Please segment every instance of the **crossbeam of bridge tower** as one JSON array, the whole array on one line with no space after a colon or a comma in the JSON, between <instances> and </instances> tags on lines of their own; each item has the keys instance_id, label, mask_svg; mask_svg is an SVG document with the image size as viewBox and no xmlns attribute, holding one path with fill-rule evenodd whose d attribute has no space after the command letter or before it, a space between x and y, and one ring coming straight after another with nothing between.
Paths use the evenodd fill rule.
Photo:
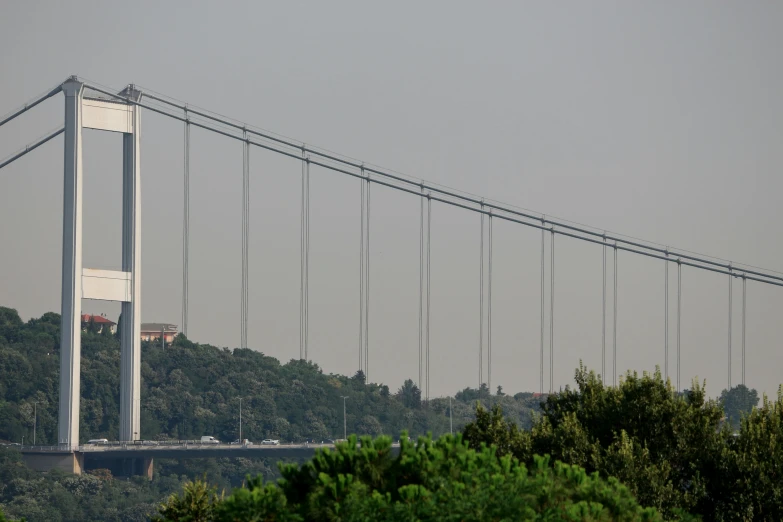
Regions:
<instances>
[{"instance_id":1,"label":"crossbeam of bridge tower","mask_svg":"<svg viewBox=\"0 0 783 522\"><path fill-rule=\"evenodd\" d=\"M140 100L141 93L131 86L119 93L129 102L85 96L84 85L73 77L62 86L65 97L65 127L62 286L61 364L58 439L61 447L74 450L79 444L81 329L81 299L88 299L122 302L120 382L120 441L138 440L140 436L140 291L141 285L140 144L140 108L132 102ZM120 271L85 269L82 265L82 128L123 133L122 263Z\"/></svg>"}]
</instances>

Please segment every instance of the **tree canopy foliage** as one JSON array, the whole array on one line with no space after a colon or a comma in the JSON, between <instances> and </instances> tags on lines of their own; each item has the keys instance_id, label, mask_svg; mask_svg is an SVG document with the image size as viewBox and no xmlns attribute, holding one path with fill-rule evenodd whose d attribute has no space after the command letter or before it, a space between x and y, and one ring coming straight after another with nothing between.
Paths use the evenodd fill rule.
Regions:
<instances>
[{"instance_id":1,"label":"tree canopy foliage","mask_svg":"<svg viewBox=\"0 0 783 522\"><path fill-rule=\"evenodd\" d=\"M747 388L745 385L741 384L728 390L723 390L719 399L725 413L726 419L734 429L739 428L741 417L747 414L754 408L758 406L760 399L756 390Z\"/></svg>"},{"instance_id":2,"label":"tree canopy foliage","mask_svg":"<svg viewBox=\"0 0 783 522\"><path fill-rule=\"evenodd\" d=\"M783 486L779 479L783 474L783 403L780 394L776 403L765 400L762 406L743 416L737 434L725 423L721 402L706 399L703 386L696 381L687 394L678 394L659 374L626 374L617 387L605 386L596 374L580 366L575 375L577 387L548 397L542 407L542 412L531 431L523 431L503 417L499 406L490 411L479 408L476 421L465 426L464 437L473 449L495 444L499 455L512 455L523 462L532 463L535 454L548 453L555 458L607 477L616 477L630 489L642 505L655 507L669 518L683 511L702 516L706 520L783 520Z\"/></svg>"},{"instance_id":3,"label":"tree canopy foliage","mask_svg":"<svg viewBox=\"0 0 783 522\"><path fill-rule=\"evenodd\" d=\"M250 478L245 486L222 498L202 480L189 484L181 495L173 495L160 508L160 521L342 521L473 521L496 520L596 521L653 521L662 519L654 509L640 507L628 490L615 479L602 480L597 473L588 475L583 469L558 462L553 465L548 457L535 457L531 466L526 467L509 455L498 458L494 448L484 447L477 451L469 448L460 437L445 435L436 441L421 437L416 445L409 442L403 433L399 455L393 455L391 439L363 437L359 448L355 435L348 442L339 444L335 451L321 450L306 464L281 466L282 479L275 484L266 484L259 478Z\"/></svg>"},{"instance_id":4,"label":"tree canopy foliage","mask_svg":"<svg viewBox=\"0 0 783 522\"><path fill-rule=\"evenodd\" d=\"M457 392L450 408L448 399L434 399L424 405L419 388L409 379L397 387L367 382L361 370L350 377L324 373L317 365L296 359L284 364L255 350L219 348L196 343L180 336L164 350L156 343L142 343L142 436L147 439L190 439L211 434L225 441L238 438L239 398L243 399L243 436L255 440L271 437L289 441L340 437L343 431L342 396L348 395L347 430L360 435L448 433L451 414L455 430L464 430L464 441L480 456L491 445L500 470L494 475L523 491L499 457L514 457L527 467L529 479L552 485L562 479L539 476L537 454L583 468L587 474L598 473L604 485L614 476L643 504L670 518L687 511L711 520L783 520L783 446L783 402L764 399L759 407L757 391L741 386L725 391L717 401L708 400L700 383L678 393L657 374L627 374L618 387L604 386L600 378L580 366L576 373L576 387L543 398L530 393L505 394L500 386L493 395L486 385ZM263 482L281 476L274 462L240 459L157 461L154 481L119 481L98 472L76 478L56 473L39 476L5 453L0 456L0 502L8 516L31 520L142 520L160 500L195 476L208 476L210 484L228 492L248 474L255 477L244 490L254 498L274 486L278 492L263 501L290 501L283 488ZM35 423L37 444L55 444L59 380L59 315L50 313L23 323L15 310L0 307L0 441L30 442ZM86 323L82 337L81 438L117 438L119 414L119 341L114 334ZM376 497L375 482L327 473L330 492L350 490L358 518L367 506L382 507L395 515L413 517L421 513L386 485L380 489L391 496ZM464 500L477 509L493 498L474 482L460 483L465 470L459 469L454 482L476 498ZM416 507L445 500L421 478L428 495L416 497ZM469 458L440 439L425 450ZM320 475L305 490L328 496ZM201 498L211 487L188 485L191 497ZM372 480L384 481L390 470L378 468ZM383 438L363 447L382 451ZM446 485L446 477L433 474L430 478ZM230 505L214 499L203 506ZM545 466L556 475L558 467ZM56 503L66 507L53 512Z\"/></svg>"}]
</instances>

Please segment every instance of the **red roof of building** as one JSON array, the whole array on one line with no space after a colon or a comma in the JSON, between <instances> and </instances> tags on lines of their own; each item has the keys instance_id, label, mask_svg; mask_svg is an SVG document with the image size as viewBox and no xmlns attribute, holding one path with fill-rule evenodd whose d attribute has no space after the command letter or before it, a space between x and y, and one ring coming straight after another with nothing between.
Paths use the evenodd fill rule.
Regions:
<instances>
[{"instance_id":1,"label":"red roof of building","mask_svg":"<svg viewBox=\"0 0 783 522\"><path fill-rule=\"evenodd\" d=\"M112 321L105 317L98 315L82 314L81 320L86 323L92 320L97 324L101 324L116 325L116 323Z\"/></svg>"}]
</instances>

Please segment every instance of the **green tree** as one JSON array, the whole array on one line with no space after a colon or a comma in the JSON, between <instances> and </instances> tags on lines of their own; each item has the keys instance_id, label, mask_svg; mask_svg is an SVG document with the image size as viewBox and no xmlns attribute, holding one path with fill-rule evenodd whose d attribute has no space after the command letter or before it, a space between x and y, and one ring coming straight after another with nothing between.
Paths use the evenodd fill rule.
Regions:
<instances>
[{"instance_id":1,"label":"green tree","mask_svg":"<svg viewBox=\"0 0 783 522\"><path fill-rule=\"evenodd\" d=\"M354 375L352 378L353 381L359 384L365 384L366 380L365 374L362 370L358 370Z\"/></svg>"},{"instance_id":2,"label":"green tree","mask_svg":"<svg viewBox=\"0 0 783 522\"><path fill-rule=\"evenodd\" d=\"M761 406L752 410L748 415L742 417L738 432L729 437L728 447L723 451L722 458L715 470L718 478L722 479L718 487L713 488L711 495L715 502L715 520L751 520L778 521L783 520L783 482L779 479L783 474L783 449L780 444L783 439L783 388L778 388L777 401L772 402L765 396Z\"/></svg>"},{"instance_id":3,"label":"green tree","mask_svg":"<svg viewBox=\"0 0 783 522\"><path fill-rule=\"evenodd\" d=\"M122 313L120 313L118 317L117 326L115 333L115 337L118 339L122 338L121 337L121 332L123 325L123 320Z\"/></svg>"},{"instance_id":4,"label":"green tree","mask_svg":"<svg viewBox=\"0 0 783 522\"><path fill-rule=\"evenodd\" d=\"M421 437L416 445L407 442L407 436L403 432L400 454L394 457L391 452L391 439L363 437L359 448L355 435L332 451L319 451L313 459L303 465L281 466L282 479L276 484L264 484L260 478L248 479L247 484L221 501L199 503L212 506L214 521L364 521L368 520L391 521L527 520L556 521L655 521L663 519L654 509L640 507L629 491L615 479L603 480L597 474L589 475L582 469L557 462L553 465L548 457L534 457L532 466L526 467L510 456L498 457L494 448L484 447L479 451L469 448L460 437L444 436L436 441ZM184 520L182 506L188 506L187 492L171 498L161 509L161 520ZM180 518L171 518L166 513L176 513ZM207 488L200 484L200 492Z\"/></svg>"},{"instance_id":5,"label":"green tree","mask_svg":"<svg viewBox=\"0 0 783 522\"><path fill-rule=\"evenodd\" d=\"M783 520L783 444L783 390L775 403L768 400L741 419L738 433L733 433L722 421L724 415L722 404L705 398L704 386L695 381L689 391L677 393L657 372L651 374L627 373L616 388L605 386L597 375L580 366L575 373L576 387L547 397L541 408L541 414L530 432L520 432L515 424L504 417L498 407L488 412L478 407L475 421L465 426L464 435L471 447L496 446L499 455L513 455L530 464L534 454L549 453L555 458L607 477L617 477L645 505L655 507L670 519L685 510L710 520ZM723 395L753 398L753 394L743 392Z\"/></svg>"},{"instance_id":6,"label":"green tree","mask_svg":"<svg viewBox=\"0 0 783 522\"><path fill-rule=\"evenodd\" d=\"M739 428L741 416L749 413L752 409L758 405L759 401L758 392L754 389L748 389L745 385L741 384L727 390L723 390L719 400L724 410L727 419L731 426L735 429Z\"/></svg>"},{"instance_id":7,"label":"green tree","mask_svg":"<svg viewBox=\"0 0 783 522\"><path fill-rule=\"evenodd\" d=\"M530 432L521 430L517 425L503 416L501 405L495 405L489 412L477 403L476 412L476 420L465 426L463 432L463 438L473 450L479 450L483 447L494 446L498 456L502 457L508 455L512 456L522 462L530 462L532 458L532 440Z\"/></svg>"},{"instance_id":8,"label":"green tree","mask_svg":"<svg viewBox=\"0 0 783 522\"><path fill-rule=\"evenodd\" d=\"M93 316L90 316L90 318L86 325L87 331L92 334L96 334L99 333L99 328L97 325Z\"/></svg>"},{"instance_id":9,"label":"green tree","mask_svg":"<svg viewBox=\"0 0 783 522\"><path fill-rule=\"evenodd\" d=\"M214 510L219 500L214 486L209 486L205 479L198 480L185 484L181 495L173 494L159 508L160 516L152 520L158 520L176 522L207 522L214 519Z\"/></svg>"},{"instance_id":10,"label":"green tree","mask_svg":"<svg viewBox=\"0 0 783 522\"><path fill-rule=\"evenodd\" d=\"M421 407L421 391L417 385L415 385L411 379L407 379L398 390L396 395L405 407L417 409Z\"/></svg>"}]
</instances>

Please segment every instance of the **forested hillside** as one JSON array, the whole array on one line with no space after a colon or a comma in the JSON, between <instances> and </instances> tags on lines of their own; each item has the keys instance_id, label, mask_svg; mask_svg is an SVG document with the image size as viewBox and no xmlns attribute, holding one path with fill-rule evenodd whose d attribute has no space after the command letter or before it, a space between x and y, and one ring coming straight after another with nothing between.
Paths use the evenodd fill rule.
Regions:
<instances>
[{"instance_id":1,"label":"forested hillside","mask_svg":"<svg viewBox=\"0 0 783 522\"><path fill-rule=\"evenodd\" d=\"M532 467L536 456L546 454L607 477L619 477L643 505L655 507L668 519L681 509L705 516L705 520L755 519L780 520L781 502L779 441L783 432L783 403L765 403L748 417L742 417L760 401L755 390L740 386L724 391L718 401L708 401L696 382L692 391L677 392L657 374L640 378L629 373L617 388L603 386L599 378L582 367L575 373L577 388L547 397L543 409L533 394L504 395L500 386L491 397L487 388L457 391L452 401L455 433L460 430L473 448L481 451L481 443L494 445L498 455L511 455ZM448 398L422 403L419 389L409 380L397 387L365 382L360 372L351 377L324 374L317 365L295 360L284 364L255 350L231 350L196 344L181 336L164 350L156 343L142 344L142 434L145 439L195 438L208 433L226 441L237 438L240 397L243 401L243 436L255 440L272 437L288 441L342 437L342 396L348 396L348 434L368 435L409 433L414 437L430 432L436 437L449 431ZM155 512L159 503L190 480L206 476L209 484L228 492L249 476L272 480L281 477L277 462L268 460L218 459L176 461L155 459L155 479L116 479L102 469L77 477L59 473L37 474L22 464L18 451L0 448L0 507L13 518L26 517L30 522L91 520L142 521ZM37 444L56 443L59 359L59 315L51 313L24 323L13 309L0 307L0 440L30 443L37 404ZM82 441L97 437L118 438L119 342L116 336L86 324L82 346ZM462 496L466 510L475 505L493 507L492 497ZM476 401L502 407L489 414L475 411ZM561 480L545 473L539 476L542 485ZM408 508L383 504L390 509Z\"/></svg>"},{"instance_id":2,"label":"forested hillside","mask_svg":"<svg viewBox=\"0 0 783 522\"><path fill-rule=\"evenodd\" d=\"M315 364L296 360L284 364L258 351L247 349L225 349L194 343L181 336L163 350L158 343L142 343L142 437L146 439L190 439L212 434L222 440L233 440L238 437L239 401L242 397L243 437L255 440L271 437L296 442L312 439L341 438L343 433L342 396L348 395L347 432L361 435L398 434L404 429L414 436L430 431L436 436L449 431L448 399L433 399L427 407L422 404L420 390L410 381L393 385L365 383L361 371L350 377L326 374ZM59 371L59 314L50 313L24 323L13 309L0 307L0 439L16 442L31 441L37 401L37 444L56 444ZM82 340L81 401L81 441L93 438L117 439L119 416L119 339L108 331L97 332L88 324ZM507 415L523 427L531 426L531 413L538 408L539 399L528 393L510 397L500 391L491 398L493 404L501 403ZM456 394L453 403L454 428L458 429L473 418L476 399L490 399L488 390L465 389Z\"/></svg>"},{"instance_id":3,"label":"forested hillside","mask_svg":"<svg viewBox=\"0 0 783 522\"><path fill-rule=\"evenodd\" d=\"M342 438L343 433L342 396L348 395L347 421L348 433L398 435L405 429L414 436L431 431L437 435L449 431L448 399L436 399L422 405L420 390L409 380L394 386L364 382L361 372L351 377L325 374L317 365L296 360L284 364L255 350L230 350L194 343L181 336L164 351L158 343L142 343L142 436L146 439L193 439L208 434L227 441L238 438L240 396L242 400L243 437L256 440L270 437L299 442L308 439ZM280 475L275 461L240 459L155 460L155 481L110 479L94 474L75 477L54 473L43 476L23 466L16 451L0 450L0 503L12 516L25 516L30 520L145 520L159 502L189 479L205 476L214 484L227 489L240 485L247 474L274 478ZM56 444L59 385L59 315L51 312L25 323L14 309L0 307L0 441L31 443L37 403L36 444ZM119 416L119 339L107 331L101 332L93 325L86 325L82 338L81 405L81 441L96 438L117 439ZM528 428L540 400L527 393L512 397L500 394L490 397L493 404L501 403L512 421ZM476 400L490 401L488 390L465 389L456 394L452 404L455 431L474 418Z\"/></svg>"}]
</instances>

